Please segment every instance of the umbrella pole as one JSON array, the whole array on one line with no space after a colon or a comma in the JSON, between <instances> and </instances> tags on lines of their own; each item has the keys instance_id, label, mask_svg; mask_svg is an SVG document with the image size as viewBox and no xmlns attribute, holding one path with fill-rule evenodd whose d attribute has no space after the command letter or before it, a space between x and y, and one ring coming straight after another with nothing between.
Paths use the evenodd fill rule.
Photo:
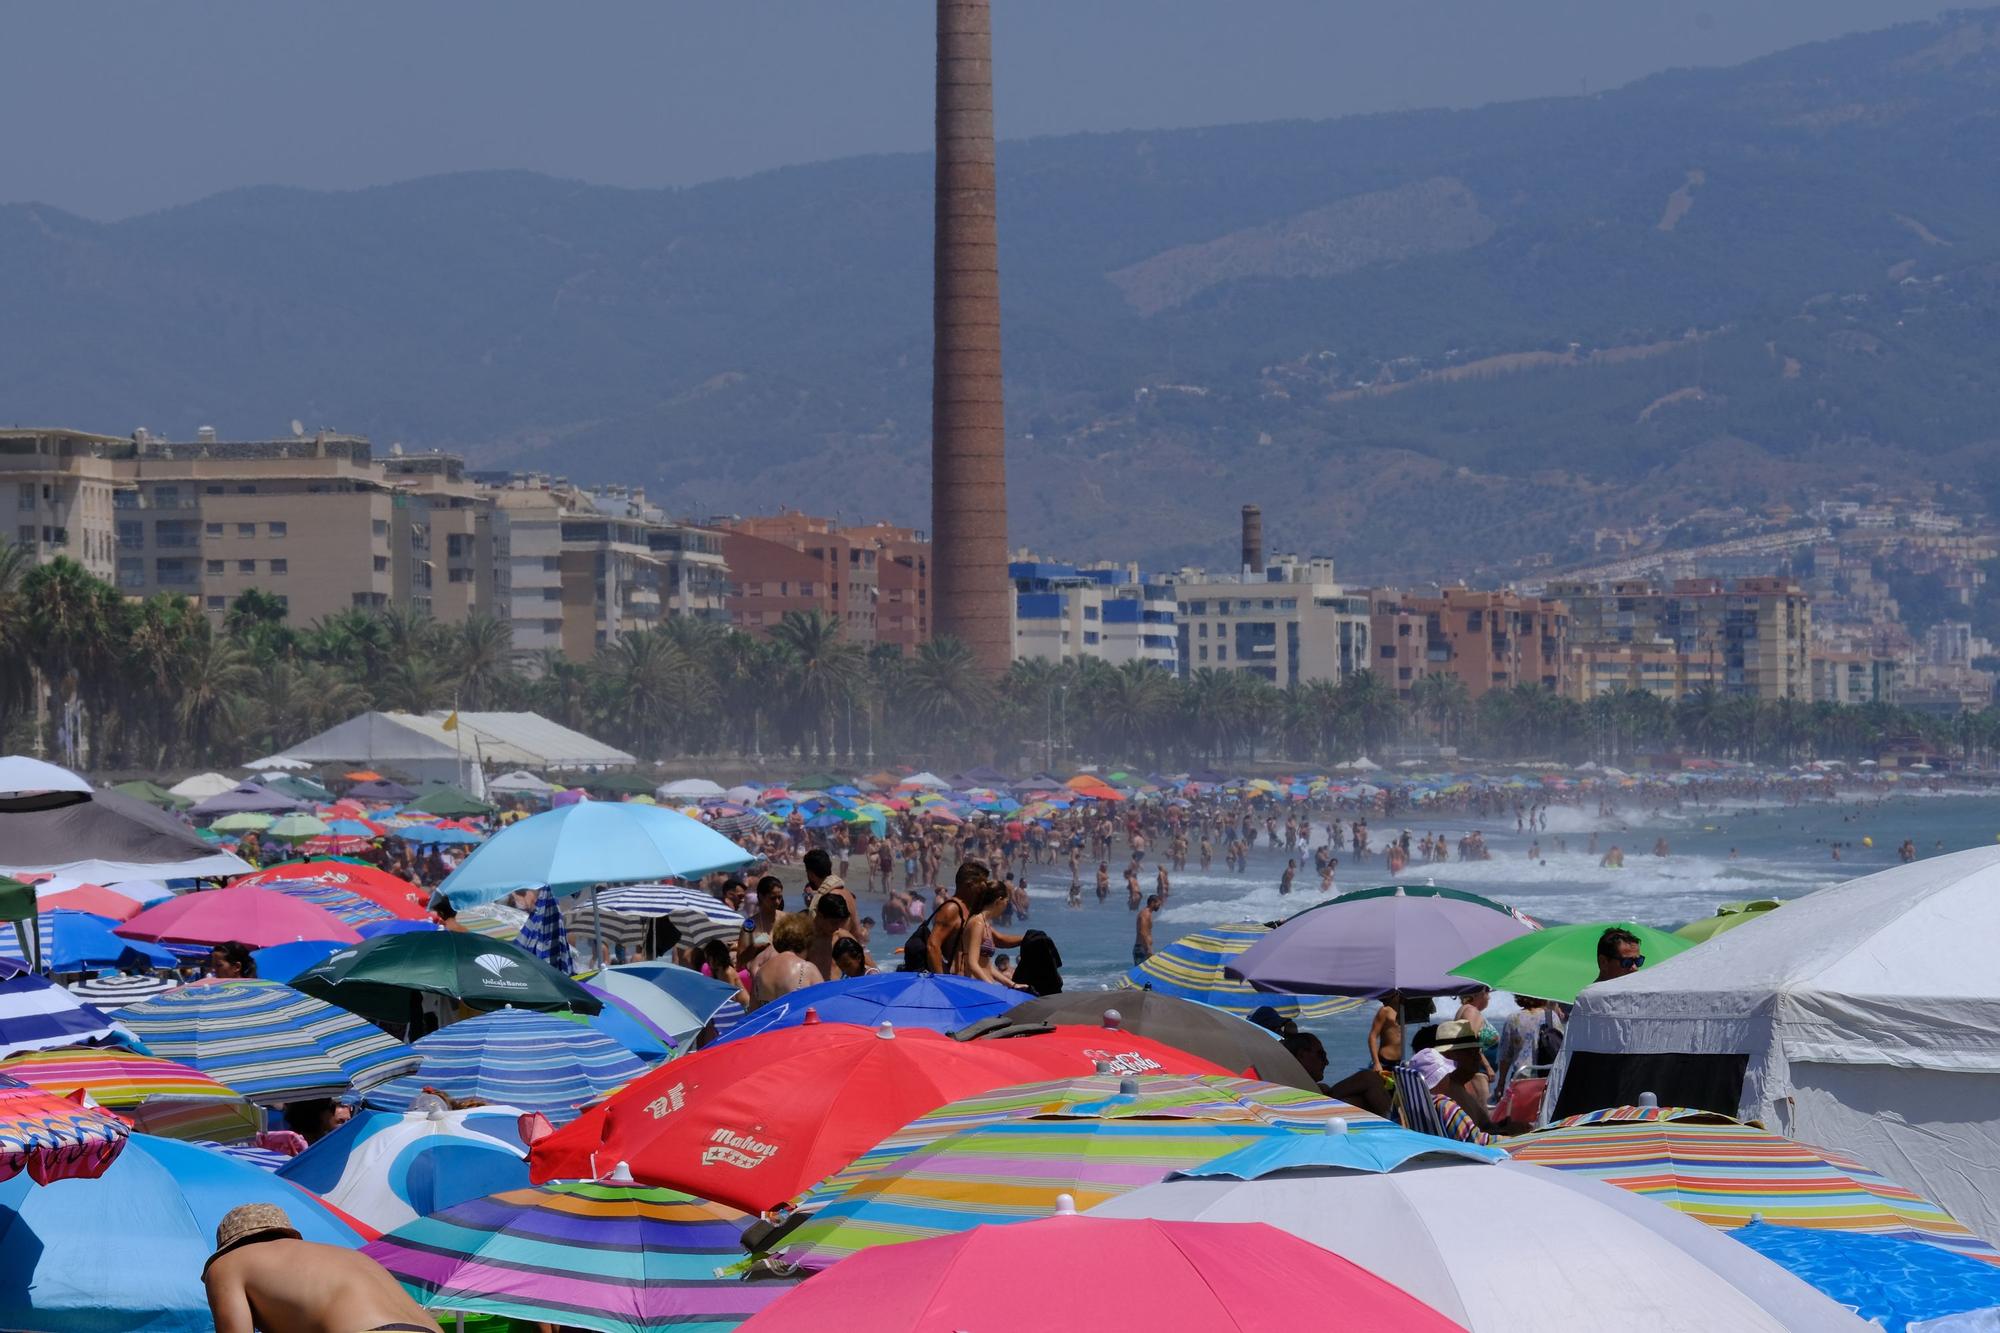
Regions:
<instances>
[{"instance_id":1,"label":"umbrella pole","mask_svg":"<svg viewBox=\"0 0 2000 1333\"><path fill-rule=\"evenodd\" d=\"M592 913L593 939L593 947L595 955L595 966L601 970L607 965L603 947L601 912L598 901L598 886L593 884L590 889L590 898Z\"/></svg>"}]
</instances>

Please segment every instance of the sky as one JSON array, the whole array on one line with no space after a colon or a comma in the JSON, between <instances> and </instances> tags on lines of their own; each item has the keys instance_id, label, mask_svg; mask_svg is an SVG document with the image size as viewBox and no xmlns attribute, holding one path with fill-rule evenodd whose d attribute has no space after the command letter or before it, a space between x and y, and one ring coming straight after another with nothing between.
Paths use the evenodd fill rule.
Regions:
<instances>
[{"instance_id":1,"label":"sky","mask_svg":"<svg viewBox=\"0 0 2000 1333\"><path fill-rule=\"evenodd\" d=\"M0 0L0 48L9 52L5 117L0 117L0 202L39 202L108 221L252 184L351 189L449 171L520 167L596 183L648 187L696 183L801 162L930 146L934 7L923 0L417 0ZM1492 102L1607 88L1668 67L1730 64L1808 41L1924 17L1955 7L1930 0L994 0L996 115L1002 139L1088 131L1175 127Z\"/></svg>"}]
</instances>

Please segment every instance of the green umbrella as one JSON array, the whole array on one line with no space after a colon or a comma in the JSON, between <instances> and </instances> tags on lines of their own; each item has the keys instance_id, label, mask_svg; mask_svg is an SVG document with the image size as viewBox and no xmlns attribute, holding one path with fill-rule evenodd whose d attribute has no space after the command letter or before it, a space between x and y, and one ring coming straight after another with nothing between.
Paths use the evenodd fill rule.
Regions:
<instances>
[{"instance_id":1,"label":"green umbrella","mask_svg":"<svg viewBox=\"0 0 2000 1333\"><path fill-rule=\"evenodd\" d=\"M265 787L296 799L319 802L330 802L334 799L331 791L317 781L295 774L279 774L263 777L260 781Z\"/></svg>"},{"instance_id":2,"label":"green umbrella","mask_svg":"<svg viewBox=\"0 0 2000 1333\"><path fill-rule=\"evenodd\" d=\"M165 809L184 809L191 805L192 801L169 791L147 780L137 780L116 785L113 789L148 804Z\"/></svg>"},{"instance_id":3,"label":"green umbrella","mask_svg":"<svg viewBox=\"0 0 2000 1333\"><path fill-rule=\"evenodd\" d=\"M1695 921L1674 931L1674 935L1692 944L1705 941L1776 909L1781 905L1778 901L1766 899L1739 903L1731 903L1720 906L1714 916Z\"/></svg>"},{"instance_id":4,"label":"green umbrella","mask_svg":"<svg viewBox=\"0 0 2000 1333\"><path fill-rule=\"evenodd\" d=\"M1452 975L1468 978L1496 989L1571 1004L1581 990L1598 979L1596 945L1602 933L1616 927L1637 936L1647 966L1655 965L1693 946L1691 942L1654 928L1627 922L1597 922L1552 927L1513 938L1452 969Z\"/></svg>"},{"instance_id":5,"label":"green umbrella","mask_svg":"<svg viewBox=\"0 0 2000 1333\"><path fill-rule=\"evenodd\" d=\"M213 830L224 833L241 832L261 832L271 827L275 821L272 815L252 812L238 812L226 815L214 821L210 826Z\"/></svg>"},{"instance_id":6,"label":"green umbrella","mask_svg":"<svg viewBox=\"0 0 2000 1333\"><path fill-rule=\"evenodd\" d=\"M642 774L627 772L623 773L597 775L582 783L589 790L618 793L649 794L653 793L657 784L653 779Z\"/></svg>"},{"instance_id":7,"label":"green umbrella","mask_svg":"<svg viewBox=\"0 0 2000 1333\"><path fill-rule=\"evenodd\" d=\"M543 1010L570 1008L596 1014L602 1002L573 980L515 944L473 932L423 931L379 936L351 949L341 949L291 981L293 988L380 1023L402 1024L409 1021L414 991L443 995L482 1012L507 1006Z\"/></svg>"},{"instance_id":8,"label":"green umbrella","mask_svg":"<svg viewBox=\"0 0 2000 1333\"><path fill-rule=\"evenodd\" d=\"M330 832L329 826L311 814L297 812L285 814L269 825L265 831L267 837L285 840L299 840L326 835Z\"/></svg>"},{"instance_id":9,"label":"green umbrella","mask_svg":"<svg viewBox=\"0 0 2000 1333\"><path fill-rule=\"evenodd\" d=\"M0 876L0 923L33 919L37 914L37 895L33 886L10 877Z\"/></svg>"},{"instance_id":10,"label":"green umbrella","mask_svg":"<svg viewBox=\"0 0 2000 1333\"><path fill-rule=\"evenodd\" d=\"M405 806L405 810L447 817L489 814L496 808L455 787L443 786L432 790Z\"/></svg>"},{"instance_id":11,"label":"green umbrella","mask_svg":"<svg viewBox=\"0 0 2000 1333\"><path fill-rule=\"evenodd\" d=\"M803 776L787 784L792 791L823 791L834 786L844 785L843 778L831 773L816 773Z\"/></svg>"}]
</instances>

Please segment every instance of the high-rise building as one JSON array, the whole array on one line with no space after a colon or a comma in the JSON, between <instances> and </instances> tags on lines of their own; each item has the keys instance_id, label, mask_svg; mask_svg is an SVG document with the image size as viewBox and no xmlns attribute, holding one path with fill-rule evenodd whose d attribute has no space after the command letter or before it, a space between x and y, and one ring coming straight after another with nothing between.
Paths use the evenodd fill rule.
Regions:
<instances>
[{"instance_id":1,"label":"high-rise building","mask_svg":"<svg viewBox=\"0 0 2000 1333\"><path fill-rule=\"evenodd\" d=\"M1746 577L1731 583L1715 578L1677 579L1667 589L1646 581L1620 581L1607 586L1560 581L1549 586L1547 594L1566 602L1570 611L1570 642L1578 648L1613 644L1662 645L1693 660L1684 675L1708 684L1723 694L1767 700L1813 698L1811 596L1799 583L1784 577Z\"/></svg>"},{"instance_id":2,"label":"high-rise building","mask_svg":"<svg viewBox=\"0 0 2000 1333\"><path fill-rule=\"evenodd\" d=\"M12 516L12 522L0 527L0 539L15 544L39 564L67 555L107 582L115 577L118 557L117 526L120 495L130 490L130 481L120 476L117 460L130 452L132 440L69 430L0 429L0 503Z\"/></svg>"},{"instance_id":3,"label":"high-rise building","mask_svg":"<svg viewBox=\"0 0 2000 1333\"><path fill-rule=\"evenodd\" d=\"M1012 660L1011 593L1007 578L1006 488L989 4L985 0L937 0L932 453L933 619L937 633L955 636L969 646L981 666L997 675Z\"/></svg>"},{"instance_id":4,"label":"high-rise building","mask_svg":"<svg viewBox=\"0 0 2000 1333\"><path fill-rule=\"evenodd\" d=\"M1432 595L1415 595L1380 589L1369 595L1373 649L1370 664L1375 673L1407 699L1417 679L1434 674L1455 676L1470 698L1524 684L1554 692L1561 689L1569 627L1567 609L1559 602L1510 592L1451 587Z\"/></svg>"},{"instance_id":5,"label":"high-rise building","mask_svg":"<svg viewBox=\"0 0 2000 1333\"><path fill-rule=\"evenodd\" d=\"M719 518L712 521L723 533L729 573L728 611L731 622L753 633L765 633L789 611L818 611L838 621L847 640L864 646L892 643L906 656L928 638L930 546L920 531L879 523L848 527L834 520L784 509L773 515Z\"/></svg>"},{"instance_id":6,"label":"high-rise building","mask_svg":"<svg viewBox=\"0 0 2000 1333\"><path fill-rule=\"evenodd\" d=\"M1060 662L1095 658L1116 665L1134 661L1146 662L1170 673L1178 671L1177 610L1176 591L1171 585L1143 577L1136 566L1104 564L1081 566L1035 560L1024 554L1009 566L1016 600L1014 635L1016 658Z\"/></svg>"},{"instance_id":7,"label":"high-rise building","mask_svg":"<svg viewBox=\"0 0 2000 1333\"><path fill-rule=\"evenodd\" d=\"M1256 675L1282 688L1301 681L1337 681L1370 666L1370 606L1368 597L1347 592L1335 579L1332 559L1279 555L1270 559L1261 574L1214 575L1199 569L1183 569L1168 577L1176 599L1177 654L1182 675L1210 667Z\"/></svg>"}]
</instances>

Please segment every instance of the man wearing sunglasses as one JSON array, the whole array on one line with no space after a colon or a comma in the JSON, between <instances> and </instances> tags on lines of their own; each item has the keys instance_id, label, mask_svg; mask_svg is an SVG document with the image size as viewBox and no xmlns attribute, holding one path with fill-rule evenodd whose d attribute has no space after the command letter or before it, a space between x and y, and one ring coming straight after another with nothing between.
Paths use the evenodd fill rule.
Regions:
<instances>
[{"instance_id":1,"label":"man wearing sunglasses","mask_svg":"<svg viewBox=\"0 0 2000 1333\"><path fill-rule=\"evenodd\" d=\"M1603 932L1597 944L1598 981L1606 981L1628 975L1644 966L1645 960L1639 939L1630 932L1618 927L1611 927Z\"/></svg>"}]
</instances>

